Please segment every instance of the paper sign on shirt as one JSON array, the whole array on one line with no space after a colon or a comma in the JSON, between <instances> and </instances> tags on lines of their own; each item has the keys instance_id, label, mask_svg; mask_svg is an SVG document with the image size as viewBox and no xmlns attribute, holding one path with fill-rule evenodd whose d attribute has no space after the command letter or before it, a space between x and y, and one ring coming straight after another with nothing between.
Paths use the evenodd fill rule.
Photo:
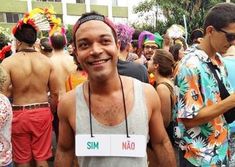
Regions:
<instances>
[{"instance_id":1,"label":"paper sign on shirt","mask_svg":"<svg viewBox=\"0 0 235 167\"><path fill-rule=\"evenodd\" d=\"M76 149L76 155L79 156L113 156L132 157L144 157L146 154L146 139L144 135L131 135L128 139L126 135L109 135L95 134L93 138L91 135L76 135L75 141Z\"/></svg>"},{"instance_id":2,"label":"paper sign on shirt","mask_svg":"<svg viewBox=\"0 0 235 167\"><path fill-rule=\"evenodd\" d=\"M143 135L130 135L130 136L128 139L126 135L110 135L111 139L111 156L115 156L132 157L145 157L146 153L146 137Z\"/></svg>"},{"instance_id":3,"label":"paper sign on shirt","mask_svg":"<svg viewBox=\"0 0 235 167\"><path fill-rule=\"evenodd\" d=\"M97 134L93 137L89 134L85 135L76 135L75 140L75 152L76 156L109 156L110 154L110 136L108 135L103 135Z\"/></svg>"}]
</instances>

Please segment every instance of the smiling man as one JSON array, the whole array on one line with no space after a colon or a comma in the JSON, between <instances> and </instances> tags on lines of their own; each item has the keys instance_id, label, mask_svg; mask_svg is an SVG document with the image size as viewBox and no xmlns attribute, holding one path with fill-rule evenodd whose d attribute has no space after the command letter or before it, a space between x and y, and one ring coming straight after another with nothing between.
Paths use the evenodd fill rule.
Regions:
<instances>
[{"instance_id":1,"label":"smiling man","mask_svg":"<svg viewBox=\"0 0 235 167\"><path fill-rule=\"evenodd\" d=\"M235 3L220 3L210 9L205 19L204 26L204 36L202 41L197 45L192 47L182 59L179 64L175 79L175 83L179 90L176 104L173 116L176 123L176 140L179 145L179 150L180 167L209 166L228 166L228 140L229 136L228 123L231 123L235 118L231 115L228 117L223 115L231 114L231 109L235 107L235 96L228 81L226 69L220 55L226 52L226 51L230 46L235 44Z\"/></svg>"},{"instance_id":2,"label":"smiling man","mask_svg":"<svg viewBox=\"0 0 235 167\"><path fill-rule=\"evenodd\" d=\"M56 155L55 166L58 167L71 166L72 161L75 150L78 157L78 162L80 167L107 167L121 167L125 166L132 167L147 167L146 146L149 139L148 135L150 136L153 147L161 166L176 166L173 150L171 144L164 128L162 117L160 111L160 105L159 98L153 87L148 84L143 83L133 78L118 75L117 64L119 50L119 46L115 29L112 23L105 17L94 12L84 14L77 22L74 28L74 34L75 50L78 62L82 65L83 69L88 73L88 81L78 86L76 89L69 92L62 97L58 108L58 112L60 121L59 138Z\"/></svg>"},{"instance_id":3,"label":"smiling man","mask_svg":"<svg viewBox=\"0 0 235 167\"><path fill-rule=\"evenodd\" d=\"M157 49L158 49L162 48L163 38L157 33L153 34L153 33L146 31L142 31L144 32L141 32L138 38L138 47L142 49L142 54L144 54L140 56L145 59L144 63L147 67L147 63L155 53Z\"/></svg>"}]
</instances>

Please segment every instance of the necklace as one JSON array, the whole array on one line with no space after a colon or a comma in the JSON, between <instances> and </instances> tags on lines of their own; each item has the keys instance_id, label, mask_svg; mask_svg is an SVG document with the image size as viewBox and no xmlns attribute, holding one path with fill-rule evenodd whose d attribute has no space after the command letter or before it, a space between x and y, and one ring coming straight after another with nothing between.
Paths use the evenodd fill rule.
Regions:
<instances>
[{"instance_id":1,"label":"necklace","mask_svg":"<svg viewBox=\"0 0 235 167\"><path fill-rule=\"evenodd\" d=\"M126 134L129 139L130 135L129 137L128 127L127 114L126 108L125 97L123 85L120 75L119 76L120 83L121 85L122 97L124 110L125 118L126 130ZM90 87L90 83L88 83L88 95L89 105L88 103L89 107L89 111L90 127L90 131L91 137L95 137L93 135L92 120L92 116L91 105L91 94Z\"/></svg>"},{"instance_id":2,"label":"necklace","mask_svg":"<svg viewBox=\"0 0 235 167\"><path fill-rule=\"evenodd\" d=\"M36 50L32 48L24 48L26 49L21 49L16 52L36 52Z\"/></svg>"}]
</instances>

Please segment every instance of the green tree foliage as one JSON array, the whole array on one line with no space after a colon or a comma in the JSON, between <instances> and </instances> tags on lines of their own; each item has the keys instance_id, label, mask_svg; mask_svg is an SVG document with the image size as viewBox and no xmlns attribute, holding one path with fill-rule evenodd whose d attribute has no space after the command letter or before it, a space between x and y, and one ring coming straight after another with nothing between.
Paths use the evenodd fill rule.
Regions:
<instances>
[{"instance_id":1,"label":"green tree foliage","mask_svg":"<svg viewBox=\"0 0 235 167\"><path fill-rule=\"evenodd\" d=\"M72 33L73 25L68 25L66 31L66 33L67 41L70 42L72 41Z\"/></svg>"},{"instance_id":2,"label":"green tree foliage","mask_svg":"<svg viewBox=\"0 0 235 167\"><path fill-rule=\"evenodd\" d=\"M158 32L162 35L166 30L168 28L173 24L179 24L183 26L184 26L183 14L184 15L186 16L187 23L187 27L189 34L193 29L198 28L202 28L204 20L204 18L207 12L211 7L217 3L223 2L225 1L219 0L145 0L137 5L134 9L134 12L138 14L140 17L145 15L147 13L154 11L156 16L158 15L160 11L164 14L162 15L167 19L164 21L160 20L158 16L156 20L155 21L155 26L152 24L153 25L147 24L146 20L143 24L138 23L134 23L133 26L138 29L144 30L145 27L146 29L145 30L152 30L152 32Z\"/></svg>"}]
</instances>

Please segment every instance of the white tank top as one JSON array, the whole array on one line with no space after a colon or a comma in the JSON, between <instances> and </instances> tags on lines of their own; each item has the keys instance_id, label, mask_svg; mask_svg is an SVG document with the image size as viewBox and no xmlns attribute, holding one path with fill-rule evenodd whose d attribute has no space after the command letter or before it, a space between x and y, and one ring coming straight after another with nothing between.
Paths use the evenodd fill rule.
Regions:
<instances>
[{"instance_id":1,"label":"white tank top","mask_svg":"<svg viewBox=\"0 0 235 167\"><path fill-rule=\"evenodd\" d=\"M147 143L149 138L148 134L149 130L148 125L148 113L145 101L144 93L141 82L133 78L134 90L134 104L131 112L127 116L129 135L142 135L146 136L146 141ZM142 158L124 157L78 157L78 162L80 167L147 167L147 158L146 156ZM89 134L90 132L89 108L86 102L85 103L83 88L83 84L76 87L76 134ZM100 123L92 116L92 126L94 134L126 134L126 129L125 120L119 124L114 126L107 126Z\"/></svg>"}]
</instances>

